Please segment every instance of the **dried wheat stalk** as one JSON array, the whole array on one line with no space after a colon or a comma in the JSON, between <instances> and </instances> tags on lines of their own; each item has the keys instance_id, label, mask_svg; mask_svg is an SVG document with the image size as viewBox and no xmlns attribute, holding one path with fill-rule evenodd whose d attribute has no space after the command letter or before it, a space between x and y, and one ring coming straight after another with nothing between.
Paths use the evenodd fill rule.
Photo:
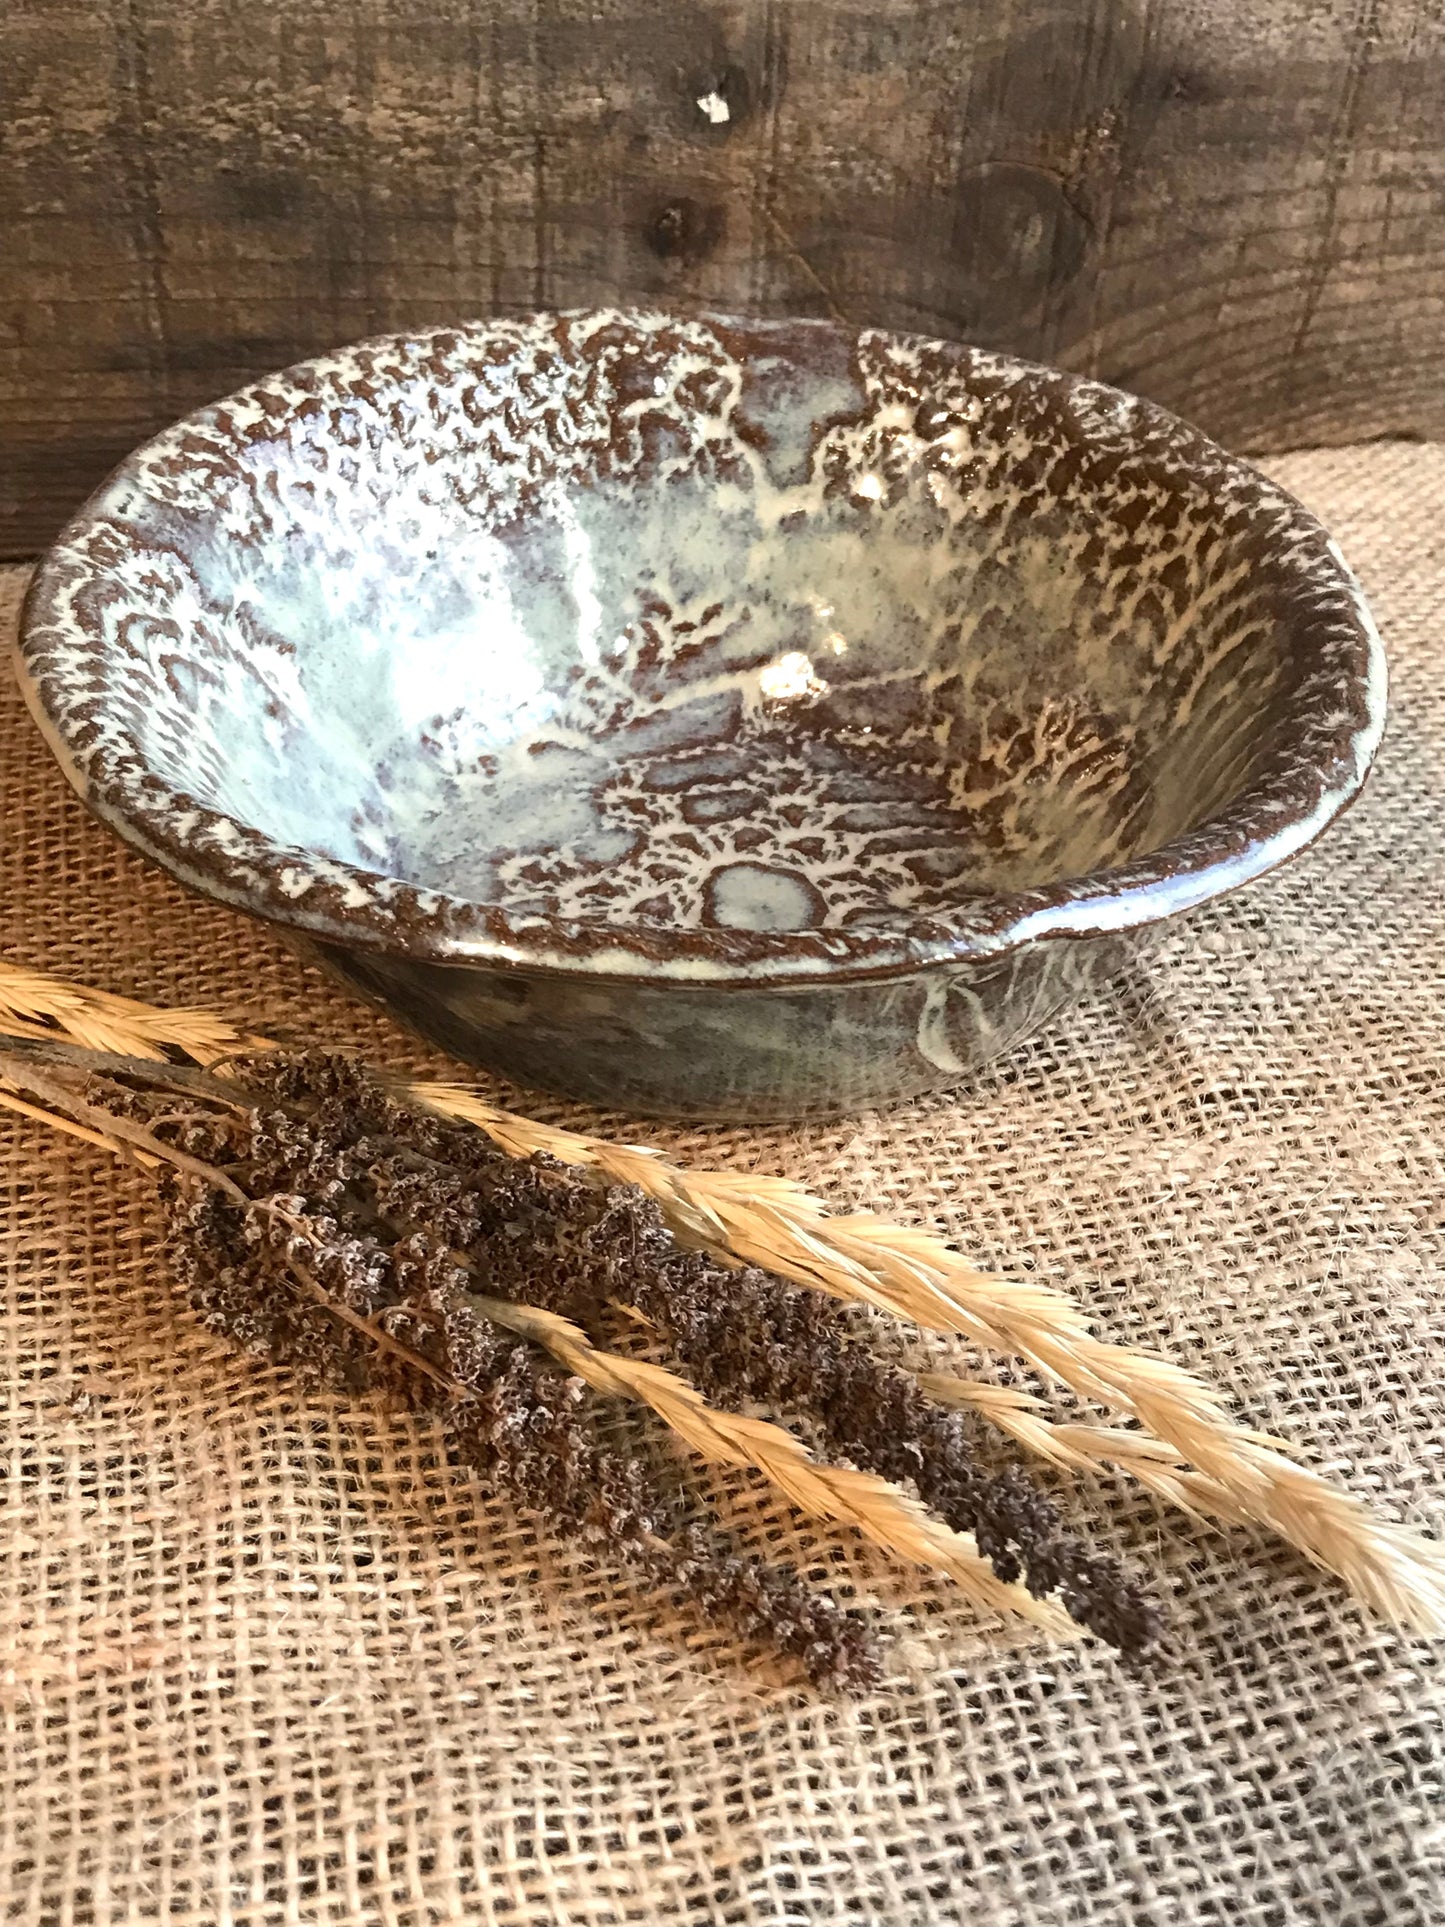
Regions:
<instances>
[{"instance_id":1,"label":"dried wheat stalk","mask_svg":"<svg viewBox=\"0 0 1445 1927\"><path fill-rule=\"evenodd\" d=\"M247 1035L217 1013L205 1009L161 1008L88 987L77 986L8 963L0 967L0 1022L13 1034L63 1036L88 1049L164 1062L168 1045L204 1065L243 1051L272 1048L272 1040Z\"/></svg>"},{"instance_id":2,"label":"dried wheat stalk","mask_svg":"<svg viewBox=\"0 0 1445 1927\"><path fill-rule=\"evenodd\" d=\"M1445 1556L1438 1544L1409 1529L1379 1519L1363 1503L1272 1448L1265 1438L1233 1427L1238 1439L1225 1464L1228 1476L1190 1467L1185 1454L1146 1433L1086 1424L1055 1424L1042 1417L1028 1394L942 1374L921 1374L920 1382L933 1398L978 1409L1009 1436L1060 1467L1093 1476L1106 1464L1125 1470L1147 1489L1195 1518L1225 1525L1254 1525L1277 1532L1322 1568L1342 1577L1359 1599L1387 1621L1429 1635L1445 1635ZM1220 1464L1224 1453L1207 1440L1194 1464Z\"/></svg>"},{"instance_id":3,"label":"dried wheat stalk","mask_svg":"<svg viewBox=\"0 0 1445 1927\"><path fill-rule=\"evenodd\" d=\"M939 1402L973 1409L1008 1436L1059 1469L1095 1478L1112 1466L1126 1471L1143 1487L1199 1521L1235 1525L1248 1523L1247 1516L1223 1486L1188 1468L1176 1449L1142 1431L1085 1423L1063 1423L1047 1418L1042 1400L1029 1393L995 1383L947 1374L926 1372L919 1375L920 1386Z\"/></svg>"},{"instance_id":4,"label":"dried wheat stalk","mask_svg":"<svg viewBox=\"0 0 1445 1927\"><path fill-rule=\"evenodd\" d=\"M1052 1383L1135 1418L1141 1433L1113 1431L1092 1459L1111 1458L1169 1501L1229 1523L1247 1520L1273 1531L1346 1583L1362 1602L1391 1622L1431 1635L1445 1634L1445 1552L1425 1536L1376 1518L1365 1505L1288 1458L1277 1440L1231 1421L1220 1393L1169 1360L1093 1337L1081 1306L1054 1288L979 1271L933 1235L862 1213L829 1217L824 1203L786 1179L748 1174L682 1170L648 1147L615 1143L521 1118L452 1083L420 1082L405 1087L409 1098L481 1129L504 1149L520 1157L541 1152L637 1186L657 1201L679 1232L738 1262L752 1263L841 1298L864 1302L926 1328L961 1334L981 1346L1021 1357ZM89 1044L103 1025L108 1047L152 1056L164 1044L204 1060L265 1046L207 1011L166 1012L0 964L0 1027L32 1034L37 1025ZM1019 1407L1004 1428L1048 1457L1090 1460L1093 1441L1035 1422Z\"/></svg>"}]
</instances>

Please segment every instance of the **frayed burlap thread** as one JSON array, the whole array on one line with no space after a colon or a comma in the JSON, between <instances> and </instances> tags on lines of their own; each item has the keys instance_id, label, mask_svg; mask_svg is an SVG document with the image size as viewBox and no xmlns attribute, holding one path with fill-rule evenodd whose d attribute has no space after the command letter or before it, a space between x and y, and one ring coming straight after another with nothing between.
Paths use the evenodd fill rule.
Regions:
<instances>
[{"instance_id":1,"label":"frayed burlap thread","mask_svg":"<svg viewBox=\"0 0 1445 1927\"><path fill-rule=\"evenodd\" d=\"M811 1697L515 1516L445 1458L429 1426L371 1403L309 1394L197 1328L158 1261L151 1184L92 1147L1 1117L4 1532L0 1532L0 1900L24 1924L496 1923L496 1927L780 1927L838 1921L890 1927L966 1919L980 1927L1425 1927L1445 1916L1445 1696L1434 1651L1364 1620L1341 1587L1271 1540L1210 1532L1125 1486L1110 1487L1105 1542L1172 1593L1174 1652L1137 1676L1091 1643L1045 1647L981 1621L946 1585L812 1531L739 1474L709 1488L738 1537L869 1597L902 1640L891 1677L856 1705ZM1244 1420L1297 1441L1330 1476L1390 1516L1438 1531L1445 1520L1445 896L1439 879L1445 838L1445 450L1392 446L1292 456L1275 471L1324 515L1364 578L1393 659L1395 713L1376 780L1322 847L1277 878L1188 922L1144 965L955 1096L806 1131L684 1131L580 1112L496 1085L497 1100L566 1125L658 1142L680 1162L785 1173L829 1199L939 1230L980 1263L1068 1286L1103 1336L1157 1346L1231 1390ZM241 917L191 898L119 848L71 798L8 686L0 695L0 879L8 952L50 973L166 1005L204 1006L435 1077L456 1074ZM947 1373L980 1364L952 1340L918 1338L910 1362ZM0 588L0 620L13 623L21 578Z\"/></svg>"}]
</instances>

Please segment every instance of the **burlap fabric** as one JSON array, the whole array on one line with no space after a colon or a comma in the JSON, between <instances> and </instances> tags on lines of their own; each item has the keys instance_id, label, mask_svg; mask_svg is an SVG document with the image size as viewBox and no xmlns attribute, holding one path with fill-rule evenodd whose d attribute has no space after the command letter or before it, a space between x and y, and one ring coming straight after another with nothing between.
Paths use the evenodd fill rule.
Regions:
<instances>
[{"instance_id":1,"label":"burlap fabric","mask_svg":"<svg viewBox=\"0 0 1445 1927\"><path fill-rule=\"evenodd\" d=\"M743 1532L870 1594L902 1635L886 1685L860 1704L823 1703L513 1515L444 1459L428 1426L362 1403L307 1396L196 1328L156 1259L145 1180L8 1117L0 1125L7 1220L3 1314L6 1502L0 1548L0 1872L8 1920L29 1923L674 1923L971 1922L975 1927L1436 1922L1445 1917L1444 1692L1430 1651L1365 1623L1336 1587L1269 1543L1211 1537L1120 1491L1107 1496L1105 1530L1170 1595L1176 1633L1167 1663L1134 1677L1095 1647L1047 1651L977 1627L943 1591L794 1526L743 1480L722 1501ZM806 1132L654 1132L682 1156L791 1173L825 1192L941 1227L982 1258L1068 1281L1114 1337L1156 1342L1232 1384L1248 1416L1305 1442L1339 1477L1398 1517L1445 1523L1445 1013L1441 1001L1445 811L1445 449L1391 446L1288 457L1274 471L1325 516L1365 579L1393 657L1394 719L1376 782L1348 821L1288 873L1187 923L1150 964L955 1097ZM401 1061L416 1047L302 965L260 926L189 897L121 850L72 800L11 693L4 694L0 800L5 950L49 970L162 1001L210 1001ZM12 624L21 577L10 575L0 616Z\"/></svg>"}]
</instances>

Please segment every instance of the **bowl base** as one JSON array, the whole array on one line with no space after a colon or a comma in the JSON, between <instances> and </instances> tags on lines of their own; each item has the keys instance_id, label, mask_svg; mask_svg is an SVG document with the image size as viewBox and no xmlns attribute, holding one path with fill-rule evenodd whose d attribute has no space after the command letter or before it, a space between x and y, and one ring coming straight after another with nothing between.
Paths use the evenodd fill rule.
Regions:
<instances>
[{"instance_id":1,"label":"bowl base","mask_svg":"<svg viewBox=\"0 0 1445 1927\"><path fill-rule=\"evenodd\" d=\"M765 987L585 982L517 970L431 964L309 940L299 946L337 976L454 1057L517 1082L595 1106L685 1122L776 1123L847 1115L948 1088L1029 1035L1083 990L1115 973L1138 944L1134 937L1042 942L969 966L833 985Z\"/></svg>"}]
</instances>

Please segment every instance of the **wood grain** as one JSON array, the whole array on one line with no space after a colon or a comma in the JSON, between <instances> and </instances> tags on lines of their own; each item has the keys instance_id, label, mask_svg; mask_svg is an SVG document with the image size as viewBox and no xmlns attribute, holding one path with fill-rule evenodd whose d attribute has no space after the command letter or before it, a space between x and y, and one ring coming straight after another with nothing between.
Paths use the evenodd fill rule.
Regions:
<instances>
[{"instance_id":1,"label":"wood grain","mask_svg":"<svg viewBox=\"0 0 1445 1927\"><path fill-rule=\"evenodd\" d=\"M1370 437L1445 435L1445 15L1437 0L532 0L287 0L11 0L0 24L0 556L31 554L118 457L146 432L254 374L364 334L496 310L626 300L808 313L965 336L1099 374L1157 398L1243 450Z\"/></svg>"}]
</instances>

